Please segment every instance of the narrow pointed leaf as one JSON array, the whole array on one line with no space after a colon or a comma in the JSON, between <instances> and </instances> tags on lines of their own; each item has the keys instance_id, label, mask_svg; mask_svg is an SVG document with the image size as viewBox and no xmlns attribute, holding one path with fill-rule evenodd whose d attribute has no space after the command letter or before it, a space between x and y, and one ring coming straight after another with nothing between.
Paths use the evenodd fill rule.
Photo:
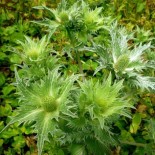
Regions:
<instances>
[{"instance_id":1,"label":"narrow pointed leaf","mask_svg":"<svg viewBox=\"0 0 155 155\"><path fill-rule=\"evenodd\" d=\"M38 117L37 124L36 122L37 138L38 154L39 155L41 155L43 150L44 142L47 141L48 141L48 135L49 133L53 134L56 130L56 122L55 124L54 120L51 120L56 116L52 113L48 113L42 112Z\"/></svg>"}]
</instances>

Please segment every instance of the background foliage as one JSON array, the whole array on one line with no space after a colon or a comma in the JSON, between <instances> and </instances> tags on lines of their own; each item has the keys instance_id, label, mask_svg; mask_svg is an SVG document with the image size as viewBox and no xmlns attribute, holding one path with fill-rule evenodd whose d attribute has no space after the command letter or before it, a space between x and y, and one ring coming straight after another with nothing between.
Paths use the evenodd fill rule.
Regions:
<instances>
[{"instance_id":1,"label":"background foliage","mask_svg":"<svg viewBox=\"0 0 155 155\"><path fill-rule=\"evenodd\" d=\"M19 57L9 46L19 48L18 40L24 41L24 35L35 37L41 37L47 33L45 28L42 28L38 25L31 22L33 20L41 19L45 14L40 10L33 9L32 7L45 4L49 7L55 8L59 1L57 0L33 0L35 1L26 0L22 1L18 0L0 0L0 11L1 9L0 18L0 70L0 115L1 119L0 124L0 130L11 120L8 116L16 115L13 111L18 105L16 89L12 83L15 82L14 75L14 65L22 63ZM114 154L120 154L124 155L131 154L135 155L154 154L155 146L155 97L154 93L149 93L139 93L135 100L136 110L132 110L132 119L128 119L123 117L120 121L115 123L114 126L115 133L120 134L121 144L115 148L112 148ZM151 0L139 0L135 1L123 0L105 1L99 0L89 0L87 1L92 8L103 6L102 14L107 17L111 16L111 19L117 19L119 23L127 28L129 32L134 32L135 38L134 42L137 43L147 43L152 40L152 44L155 45L154 37L155 35L155 2ZM32 130L29 126L21 125L19 128L15 123L7 130L0 134L0 154L9 155L20 154L29 155L29 154L33 155L37 154L35 135L32 134ZM61 64L67 62L66 67L64 71L68 74L79 71L76 64L72 59L67 60L66 53L61 52L63 45L66 45L64 37L58 32L52 39L52 45L56 51L58 51L57 55L61 58ZM81 59L84 61L83 66L85 74L91 77L97 66L97 62L91 61L96 59L96 56L90 52L85 53L81 53ZM46 143L45 152L52 152L48 146L52 144ZM148 54L147 57L155 58L154 51ZM105 41L104 39L95 37L100 42ZM100 73L99 71L95 77L100 78ZM74 4L74 0L69 0L70 4ZM61 150L57 150L60 155L62 154ZM57 38L59 38L60 42L56 42ZM154 72L148 73L154 76ZM104 69L100 72L105 72ZM50 154L55 154L54 152Z\"/></svg>"}]
</instances>

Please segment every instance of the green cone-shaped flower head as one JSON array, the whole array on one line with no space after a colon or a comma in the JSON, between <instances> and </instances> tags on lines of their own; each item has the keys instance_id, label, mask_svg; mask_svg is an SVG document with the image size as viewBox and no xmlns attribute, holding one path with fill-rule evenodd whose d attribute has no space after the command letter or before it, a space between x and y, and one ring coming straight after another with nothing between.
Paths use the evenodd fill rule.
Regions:
<instances>
[{"instance_id":1,"label":"green cone-shaped flower head","mask_svg":"<svg viewBox=\"0 0 155 155\"><path fill-rule=\"evenodd\" d=\"M62 115L73 117L75 117L74 113L72 112L71 108L75 107L73 106L69 106L69 105L72 101L70 97L70 94L73 89L73 84L77 77L78 76L71 76L66 78L62 77L57 68L57 69L54 70L48 73L44 78L33 83L32 83L28 81L26 82L21 79L18 75L17 71L16 70L16 75L17 87L19 88L20 102L20 107L18 108L17 115L13 117L9 124L5 127L5 128L12 124L16 122L22 123L33 122L34 124L33 126L37 133L37 137L38 155L42 154L43 147L44 145L44 141L48 141L48 134L54 135L57 131L58 133L57 126L58 122Z\"/></svg>"},{"instance_id":2,"label":"green cone-shaped flower head","mask_svg":"<svg viewBox=\"0 0 155 155\"><path fill-rule=\"evenodd\" d=\"M38 61L44 58L45 55L47 55L47 46L46 37L45 35L42 39L38 40L34 40L29 37L25 36L26 39L25 42L20 42L19 40L19 42L22 46L22 55L24 60L27 61Z\"/></svg>"},{"instance_id":3,"label":"green cone-shaped flower head","mask_svg":"<svg viewBox=\"0 0 155 155\"><path fill-rule=\"evenodd\" d=\"M129 117L129 116L126 112L126 107L133 107L127 103L129 102L123 101L123 100L120 96L120 95L119 91L122 89L122 85L123 81L121 81L117 83L112 84L111 81L111 75L110 75L107 80L106 80L102 83L98 82L94 82L91 80L85 81L85 83L80 83L82 91L81 94L79 106L81 111L85 113L88 112L89 112L91 119L98 119L101 125L102 128L103 126L103 122L111 116L118 115L124 115Z\"/></svg>"},{"instance_id":4,"label":"green cone-shaped flower head","mask_svg":"<svg viewBox=\"0 0 155 155\"><path fill-rule=\"evenodd\" d=\"M50 112L55 111L58 107L59 103L54 97L50 96L45 96L42 100L42 107L43 107L45 111Z\"/></svg>"},{"instance_id":5,"label":"green cone-shaped flower head","mask_svg":"<svg viewBox=\"0 0 155 155\"><path fill-rule=\"evenodd\" d=\"M122 72L128 67L130 60L128 55L126 54L124 54L120 56L119 57L116 63L113 64L114 70L117 72Z\"/></svg>"},{"instance_id":6,"label":"green cone-shaped flower head","mask_svg":"<svg viewBox=\"0 0 155 155\"><path fill-rule=\"evenodd\" d=\"M17 77L17 82L19 83L18 86L22 94L25 103L26 100L26 103L33 105L39 108L41 108L46 112L60 111L63 110L62 107L64 108L68 101L70 92L71 91L73 87L73 83L76 78L76 76L66 77L68 78L64 79L61 76L60 78L60 73L58 73L58 69L55 69L55 70L51 72L41 80L31 84L31 87L25 85L18 77L18 74Z\"/></svg>"}]
</instances>

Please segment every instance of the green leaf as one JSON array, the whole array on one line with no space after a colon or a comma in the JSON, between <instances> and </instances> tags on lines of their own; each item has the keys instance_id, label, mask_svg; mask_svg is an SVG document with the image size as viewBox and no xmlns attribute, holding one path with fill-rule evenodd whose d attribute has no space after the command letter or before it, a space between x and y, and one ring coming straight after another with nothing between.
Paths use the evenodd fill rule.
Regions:
<instances>
[{"instance_id":1,"label":"green leaf","mask_svg":"<svg viewBox=\"0 0 155 155\"><path fill-rule=\"evenodd\" d=\"M134 114L132 121L132 124L130 126L130 133L132 133L136 134L138 129L139 129L141 122L141 115L139 113L135 113L137 114Z\"/></svg>"},{"instance_id":2,"label":"green leaf","mask_svg":"<svg viewBox=\"0 0 155 155\"><path fill-rule=\"evenodd\" d=\"M4 142L4 140L2 139L0 139L0 146L1 148Z\"/></svg>"},{"instance_id":3,"label":"green leaf","mask_svg":"<svg viewBox=\"0 0 155 155\"><path fill-rule=\"evenodd\" d=\"M1 52L0 53L0 60L3 60L8 57L7 56L5 53ZM2 48L1 47L1 49L2 49Z\"/></svg>"},{"instance_id":4,"label":"green leaf","mask_svg":"<svg viewBox=\"0 0 155 155\"><path fill-rule=\"evenodd\" d=\"M71 148L70 149L71 155L86 155L85 149L83 145L76 144L72 144Z\"/></svg>"},{"instance_id":5,"label":"green leaf","mask_svg":"<svg viewBox=\"0 0 155 155\"><path fill-rule=\"evenodd\" d=\"M1 71L0 74L0 86L2 86L5 82L5 77L3 73Z\"/></svg>"},{"instance_id":6,"label":"green leaf","mask_svg":"<svg viewBox=\"0 0 155 155\"><path fill-rule=\"evenodd\" d=\"M37 140L38 151L38 155L41 155L42 153L43 148L44 144L45 141L49 141L48 136L49 132L50 133L53 135L56 130L56 123L52 120L54 116L53 113L47 113L43 112L39 114L37 118L37 121L35 129L37 130L37 138L38 142Z\"/></svg>"},{"instance_id":7,"label":"green leaf","mask_svg":"<svg viewBox=\"0 0 155 155\"><path fill-rule=\"evenodd\" d=\"M3 132L7 127L16 122L20 122L18 123L20 124L24 122L33 121L35 120L37 115L43 111L42 109L37 109L37 108L33 106L31 106L27 107L26 108L24 107L20 108L20 110L18 114L19 115L14 116L12 119L2 131L0 131L1 132Z\"/></svg>"},{"instance_id":8,"label":"green leaf","mask_svg":"<svg viewBox=\"0 0 155 155\"><path fill-rule=\"evenodd\" d=\"M13 139L15 140L14 141L12 144L12 147L16 149L17 150L24 147L25 145L25 140L24 136L20 135L17 136L16 135Z\"/></svg>"},{"instance_id":9,"label":"green leaf","mask_svg":"<svg viewBox=\"0 0 155 155\"><path fill-rule=\"evenodd\" d=\"M65 155L62 149L59 149L57 154L60 155Z\"/></svg>"},{"instance_id":10,"label":"green leaf","mask_svg":"<svg viewBox=\"0 0 155 155\"><path fill-rule=\"evenodd\" d=\"M5 104L4 106L0 105L0 115L1 117L10 115L12 111L12 106L11 108L10 104Z\"/></svg>"},{"instance_id":11,"label":"green leaf","mask_svg":"<svg viewBox=\"0 0 155 155\"><path fill-rule=\"evenodd\" d=\"M137 4L137 6L136 11L139 12L137 13L142 12L146 5L146 2L141 2Z\"/></svg>"},{"instance_id":12,"label":"green leaf","mask_svg":"<svg viewBox=\"0 0 155 155\"><path fill-rule=\"evenodd\" d=\"M143 90L146 89L147 90L151 90L149 89L155 90L155 78L154 77L144 76L143 76L139 74L134 74L132 75L131 73L131 77L134 76L135 76L135 79L131 81L131 84L135 85L133 86L139 87Z\"/></svg>"},{"instance_id":13,"label":"green leaf","mask_svg":"<svg viewBox=\"0 0 155 155\"><path fill-rule=\"evenodd\" d=\"M2 91L5 96L9 94L16 89L15 88L13 85L8 85L2 88L4 89Z\"/></svg>"},{"instance_id":14,"label":"green leaf","mask_svg":"<svg viewBox=\"0 0 155 155\"><path fill-rule=\"evenodd\" d=\"M17 64L21 64L22 60L19 56L20 55L15 54L11 54L13 55L10 55L10 62Z\"/></svg>"},{"instance_id":15,"label":"green leaf","mask_svg":"<svg viewBox=\"0 0 155 155\"><path fill-rule=\"evenodd\" d=\"M9 129L4 131L4 132L0 134L0 137L4 139L8 139L15 136L19 135L19 131L18 130L13 128L14 129L9 128Z\"/></svg>"},{"instance_id":16,"label":"green leaf","mask_svg":"<svg viewBox=\"0 0 155 155\"><path fill-rule=\"evenodd\" d=\"M135 142L134 138L132 137L131 133L125 130L121 130L121 139L122 141Z\"/></svg>"},{"instance_id":17,"label":"green leaf","mask_svg":"<svg viewBox=\"0 0 155 155\"><path fill-rule=\"evenodd\" d=\"M111 154L110 151L110 150L107 144L111 142L112 145L112 140L106 139L108 137L104 138L103 142L102 144L102 140L101 142L99 138L99 140L95 139L95 136L94 138L90 138L86 139L86 144L87 148L92 154L97 155L103 155L108 154L106 155ZM109 137L111 138L110 135Z\"/></svg>"}]
</instances>

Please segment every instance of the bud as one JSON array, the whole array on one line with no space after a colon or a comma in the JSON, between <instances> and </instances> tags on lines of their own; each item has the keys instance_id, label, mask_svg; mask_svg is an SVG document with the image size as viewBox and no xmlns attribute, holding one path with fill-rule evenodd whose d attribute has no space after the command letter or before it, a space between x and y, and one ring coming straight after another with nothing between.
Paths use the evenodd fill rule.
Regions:
<instances>
[{"instance_id":1,"label":"bud","mask_svg":"<svg viewBox=\"0 0 155 155\"><path fill-rule=\"evenodd\" d=\"M44 109L46 112L52 112L57 110L58 104L57 100L53 97L51 96L45 96L47 97L43 98L42 103L42 105L41 105Z\"/></svg>"},{"instance_id":2,"label":"bud","mask_svg":"<svg viewBox=\"0 0 155 155\"><path fill-rule=\"evenodd\" d=\"M26 53L27 57L32 60L37 60L38 59L40 54L38 49L36 48L31 48L33 49L29 49Z\"/></svg>"},{"instance_id":3,"label":"bud","mask_svg":"<svg viewBox=\"0 0 155 155\"><path fill-rule=\"evenodd\" d=\"M127 68L129 64L129 60L130 60L128 55L126 54L122 55L118 58L117 62L113 65L113 66L116 72L122 72Z\"/></svg>"},{"instance_id":4,"label":"bud","mask_svg":"<svg viewBox=\"0 0 155 155\"><path fill-rule=\"evenodd\" d=\"M69 21L69 17L67 13L68 12L61 12L60 14L60 18L62 23L65 23Z\"/></svg>"}]
</instances>

